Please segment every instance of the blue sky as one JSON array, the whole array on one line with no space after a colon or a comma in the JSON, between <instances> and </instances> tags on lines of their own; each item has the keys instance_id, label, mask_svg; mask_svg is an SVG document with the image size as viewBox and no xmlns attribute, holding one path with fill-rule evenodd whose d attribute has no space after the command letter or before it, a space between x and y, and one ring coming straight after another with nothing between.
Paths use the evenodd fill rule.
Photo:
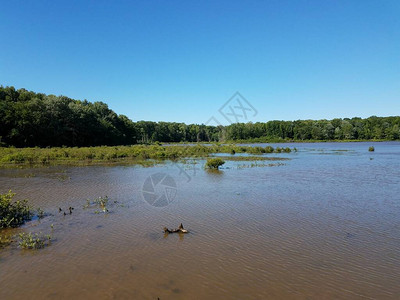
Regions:
<instances>
[{"instance_id":1,"label":"blue sky","mask_svg":"<svg viewBox=\"0 0 400 300\"><path fill-rule=\"evenodd\" d=\"M248 121L309 119L400 115L400 1L370 0L348 1L232 1L29 1L2 1L0 13L0 32L2 39L0 50L0 84L51 94L64 95L77 99L106 102L113 110L134 120L173 121L191 123L204 123L212 116L223 119L217 110L238 90L259 113Z\"/></svg>"}]
</instances>

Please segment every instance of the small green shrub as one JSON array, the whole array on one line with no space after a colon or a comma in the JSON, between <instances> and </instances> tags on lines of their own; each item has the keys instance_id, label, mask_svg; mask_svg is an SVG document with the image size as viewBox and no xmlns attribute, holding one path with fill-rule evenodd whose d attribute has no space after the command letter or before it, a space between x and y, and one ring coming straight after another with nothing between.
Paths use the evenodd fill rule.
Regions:
<instances>
[{"instance_id":1,"label":"small green shrub","mask_svg":"<svg viewBox=\"0 0 400 300\"><path fill-rule=\"evenodd\" d=\"M16 195L11 190L5 194L0 194L0 228L15 227L22 225L26 221L32 218L31 208L28 204L26 200L12 202L12 198Z\"/></svg>"},{"instance_id":2,"label":"small green shrub","mask_svg":"<svg viewBox=\"0 0 400 300\"><path fill-rule=\"evenodd\" d=\"M25 249L40 249L50 244L51 240L51 236L49 235L45 235L34 233L36 234L28 233L20 233L19 236L19 247Z\"/></svg>"},{"instance_id":3,"label":"small green shrub","mask_svg":"<svg viewBox=\"0 0 400 300\"><path fill-rule=\"evenodd\" d=\"M205 166L210 169L217 169L225 163L225 161L224 161L220 158L210 158L212 159L208 159Z\"/></svg>"},{"instance_id":4,"label":"small green shrub","mask_svg":"<svg viewBox=\"0 0 400 300\"><path fill-rule=\"evenodd\" d=\"M376 149L372 146L369 147L369 152L374 152L375 150Z\"/></svg>"}]
</instances>

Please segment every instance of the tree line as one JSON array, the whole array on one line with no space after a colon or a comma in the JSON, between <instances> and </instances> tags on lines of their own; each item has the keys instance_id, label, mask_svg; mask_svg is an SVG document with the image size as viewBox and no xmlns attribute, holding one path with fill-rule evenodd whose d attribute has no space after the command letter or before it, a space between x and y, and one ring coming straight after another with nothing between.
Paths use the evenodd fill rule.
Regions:
<instances>
[{"instance_id":1,"label":"tree line","mask_svg":"<svg viewBox=\"0 0 400 300\"><path fill-rule=\"evenodd\" d=\"M202 124L189 124L170 122L162 122L142 121L134 122L124 115L118 115L102 102L96 102L92 103L86 100L76 100L63 96L47 95L26 90L0 86L0 145L22 147L123 145L128 145L141 143L168 142L202 142L215 141L219 142L245 140L263 141L274 140L369 140L373 139L386 140L396 140L400 138L400 117L377 117L344 119L322 120L274 121L251 123L235 123L228 126L209 126Z\"/></svg>"}]
</instances>

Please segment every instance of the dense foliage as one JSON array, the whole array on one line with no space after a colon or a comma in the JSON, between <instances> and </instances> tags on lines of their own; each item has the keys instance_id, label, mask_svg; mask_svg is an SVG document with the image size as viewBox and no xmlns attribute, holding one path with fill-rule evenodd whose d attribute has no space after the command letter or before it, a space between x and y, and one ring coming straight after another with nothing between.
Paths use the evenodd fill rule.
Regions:
<instances>
[{"instance_id":1,"label":"dense foliage","mask_svg":"<svg viewBox=\"0 0 400 300\"><path fill-rule=\"evenodd\" d=\"M12 202L12 198L16 195L10 191L5 194L0 194L0 229L10 227L16 227L22 224L27 220L30 220L32 216L31 208L25 200Z\"/></svg>"},{"instance_id":2,"label":"dense foliage","mask_svg":"<svg viewBox=\"0 0 400 300\"><path fill-rule=\"evenodd\" d=\"M91 103L87 101L74 100L67 97L41 94L28 91L24 89L16 90L12 87L0 87L0 117L1 123L0 132L1 142L19 147L28 146L81 146L131 144L136 141L133 126L133 122L123 115L119 116L104 103L100 102Z\"/></svg>"},{"instance_id":3,"label":"dense foliage","mask_svg":"<svg viewBox=\"0 0 400 300\"><path fill-rule=\"evenodd\" d=\"M46 95L41 93L36 93L22 89L16 90L12 87L0 87L0 144L20 147L73 146L128 145L139 143L168 142L236 141L241 140L251 140L256 142L288 140L367 140L376 139L395 140L400 138L400 117L372 117L365 119L360 118L324 120L271 121L263 123L237 123L226 126L211 126L170 122L155 122L145 121L133 122L124 115L118 115L114 112L103 102L93 102L76 100L63 96Z\"/></svg>"}]
</instances>

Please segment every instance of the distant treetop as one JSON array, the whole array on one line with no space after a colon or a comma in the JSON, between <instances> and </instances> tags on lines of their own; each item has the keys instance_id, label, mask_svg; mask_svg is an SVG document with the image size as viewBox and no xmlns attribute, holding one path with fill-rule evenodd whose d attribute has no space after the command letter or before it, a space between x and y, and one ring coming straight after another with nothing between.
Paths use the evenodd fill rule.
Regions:
<instances>
[{"instance_id":1,"label":"distant treetop","mask_svg":"<svg viewBox=\"0 0 400 300\"><path fill-rule=\"evenodd\" d=\"M365 119L357 118L348 119L316 120L276 121L249 123L236 123L226 126L211 126L170 122L158 122L144 121L134 122L124 115L118 115L102 102L91 102L72 99L64 96L47 95L26 90L0 86L0 145L8 145L20 147L75 146L126 145L139 143L170 142L236 141L241 140L263 141L296 140L304 141L311 140L398 140L400 136L400 116L380 117L373 116Z\"/></svg>"}]
</instances>

